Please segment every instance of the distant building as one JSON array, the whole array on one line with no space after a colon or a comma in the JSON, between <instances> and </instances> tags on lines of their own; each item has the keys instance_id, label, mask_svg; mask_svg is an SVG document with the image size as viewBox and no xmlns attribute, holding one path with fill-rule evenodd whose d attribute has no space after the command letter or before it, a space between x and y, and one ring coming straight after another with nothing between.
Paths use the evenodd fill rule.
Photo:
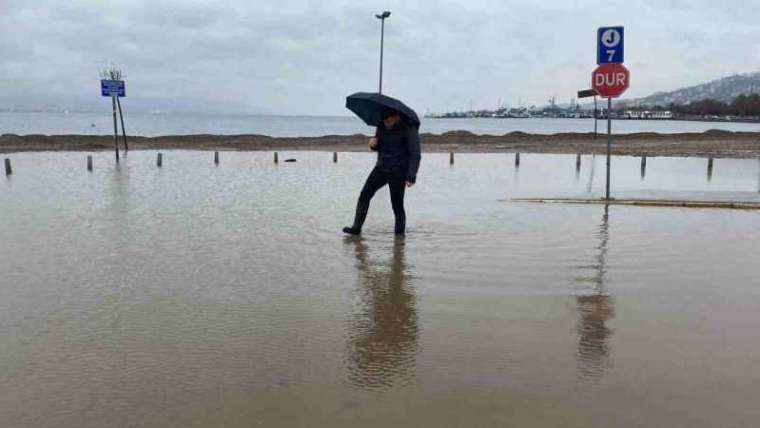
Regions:
<instances>
[{"instance_id":1,"label":"distant building","mask_svg":"<svg viewBox=\"0 0 760 428\"><path fill-rule=\"evenodd\" d=\"M658 119L662 120L673 119L674 115L671 111L664 111L636 110L627 110L622 116L628 119L639 119L643 120Z\"/></svg>"}]
</instances>

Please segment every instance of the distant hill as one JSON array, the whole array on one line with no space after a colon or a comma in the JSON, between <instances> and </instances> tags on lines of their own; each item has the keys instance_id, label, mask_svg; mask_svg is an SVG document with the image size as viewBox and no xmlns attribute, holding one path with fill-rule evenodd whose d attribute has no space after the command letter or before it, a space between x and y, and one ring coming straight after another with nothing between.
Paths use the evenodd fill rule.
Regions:
<instances>
[{"instance_id":1,"label":"distant hill","mask_svg":"<svg viewBox=\"0 0 760 428\"><path fill-rule=\"evenodd\" d=\"M657 105L666 106L671 103L681 104L685 104L709 98L727 102L741 94L756 93L760 93L760 72L744 74L730 76L718 79L699 85L683 88L668 92L661 92L655 93L646 97L633 100L629 100L626 104L650 105Z\"/></svg>"}]
</instances>

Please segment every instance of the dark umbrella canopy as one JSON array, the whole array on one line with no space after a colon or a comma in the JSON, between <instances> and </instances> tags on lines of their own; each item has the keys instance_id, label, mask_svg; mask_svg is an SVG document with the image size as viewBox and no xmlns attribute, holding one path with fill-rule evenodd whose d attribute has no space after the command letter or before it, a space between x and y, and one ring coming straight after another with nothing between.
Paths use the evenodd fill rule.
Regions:
<instances>
[{"instance_id":1,"label":"dark umbrella canopy","mask_svg":"<svg viewBox=\"0 0 760 428\"><path fill-rule=\"evenodd\" d=\"M379 126L382 122L384 113L389 110L395 110L413 125L419 127L420 121L415 111L407 106L402 102L394 98L377 93L359 92L346 97L346 107L353 112L368 125L373 126Z\"/></svg>"}]
</instances>

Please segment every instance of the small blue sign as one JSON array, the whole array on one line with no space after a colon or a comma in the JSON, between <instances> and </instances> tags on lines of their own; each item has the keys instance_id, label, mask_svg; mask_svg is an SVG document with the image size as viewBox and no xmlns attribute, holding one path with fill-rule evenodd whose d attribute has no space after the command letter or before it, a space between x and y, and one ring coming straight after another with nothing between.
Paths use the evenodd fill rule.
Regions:
<instances>
[{"instance_id":1,"label":"small blue sign","mask_svg":"<svg viewBox=\"0 0 760 428\"><path fill-rule=\"evenodd\" d=\"M614 27L602 27L598 29L597 38L597 64L619 64L624 62L624 27L620 26Z\"/></svg>"},{"instance_id":2,"label":"small blue sign","mask_svg":"<svg viewBox=\"0 0 760 428\"><path fill-rule=\"evenodd\" d=\"M102 96L106 97L110 97L114 96L119 97L126 97L125 88L125 82L122 80L110 80L102 79L101 82L101 92Z\"/></svg>"}]
</instances>

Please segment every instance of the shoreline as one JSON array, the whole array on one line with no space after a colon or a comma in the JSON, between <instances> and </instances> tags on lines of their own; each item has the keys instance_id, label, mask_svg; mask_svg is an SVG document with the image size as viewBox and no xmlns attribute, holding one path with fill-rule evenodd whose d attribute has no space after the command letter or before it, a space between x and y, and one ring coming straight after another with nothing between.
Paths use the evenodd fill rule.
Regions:
<instances>
[{"instance_id":1,"label":"shoreline","mask_svg":"<svg viewBox=\"0 0 760 428\"><path fill-rule=\"evenodd\" d=\"M596 139L592 133L560 133L548 135L513 132L503 135L478 135L465 131L453 131L440 134L421 133L422 152L498 153L597 154L606 154L606 134L600 133ZM253 134L237 135L172 135L153 137L128 136L128 143L131 150L177 149L219 151L271 151L275 150L359 152L367 151L366 141L369 137L363 134L345 135L329 135L318 137L274 137ZM760 132L736 132L717 130L712 130L702 133L679 133L675 134L639 133L614 135L612 150L613 155L736 158L760 158ZM26 135L4 134L0 136L0 153L36 152L45 151L108 151L114 149L113 135ZM121 135L118 144L122 146Z\"/></svg>"},{"instance_id":2,"label":"shoreline","mask_svg":"<svg viewBox=\"0 0 760 428\"><path fill-rule=\"evenodd\" d=\"M613 117L613 121L643 121L660 122L665 121L688 122L715 123L756 124L760 124L760 118L742 118L730 119L713 118L691 117L655 118L646 118L646 119L630 117ZM586 117L530 117L526 118L512 117L492 117L482 116L468 117L464 116L450 117L425 116L424 119L426 120L473 119L479 119L512 120L517 119L521 120L526 119L579 120L594 119L594 116ZM598 117L599 122L606 122L606 117Z\"/></svg>"}]
</instances>

